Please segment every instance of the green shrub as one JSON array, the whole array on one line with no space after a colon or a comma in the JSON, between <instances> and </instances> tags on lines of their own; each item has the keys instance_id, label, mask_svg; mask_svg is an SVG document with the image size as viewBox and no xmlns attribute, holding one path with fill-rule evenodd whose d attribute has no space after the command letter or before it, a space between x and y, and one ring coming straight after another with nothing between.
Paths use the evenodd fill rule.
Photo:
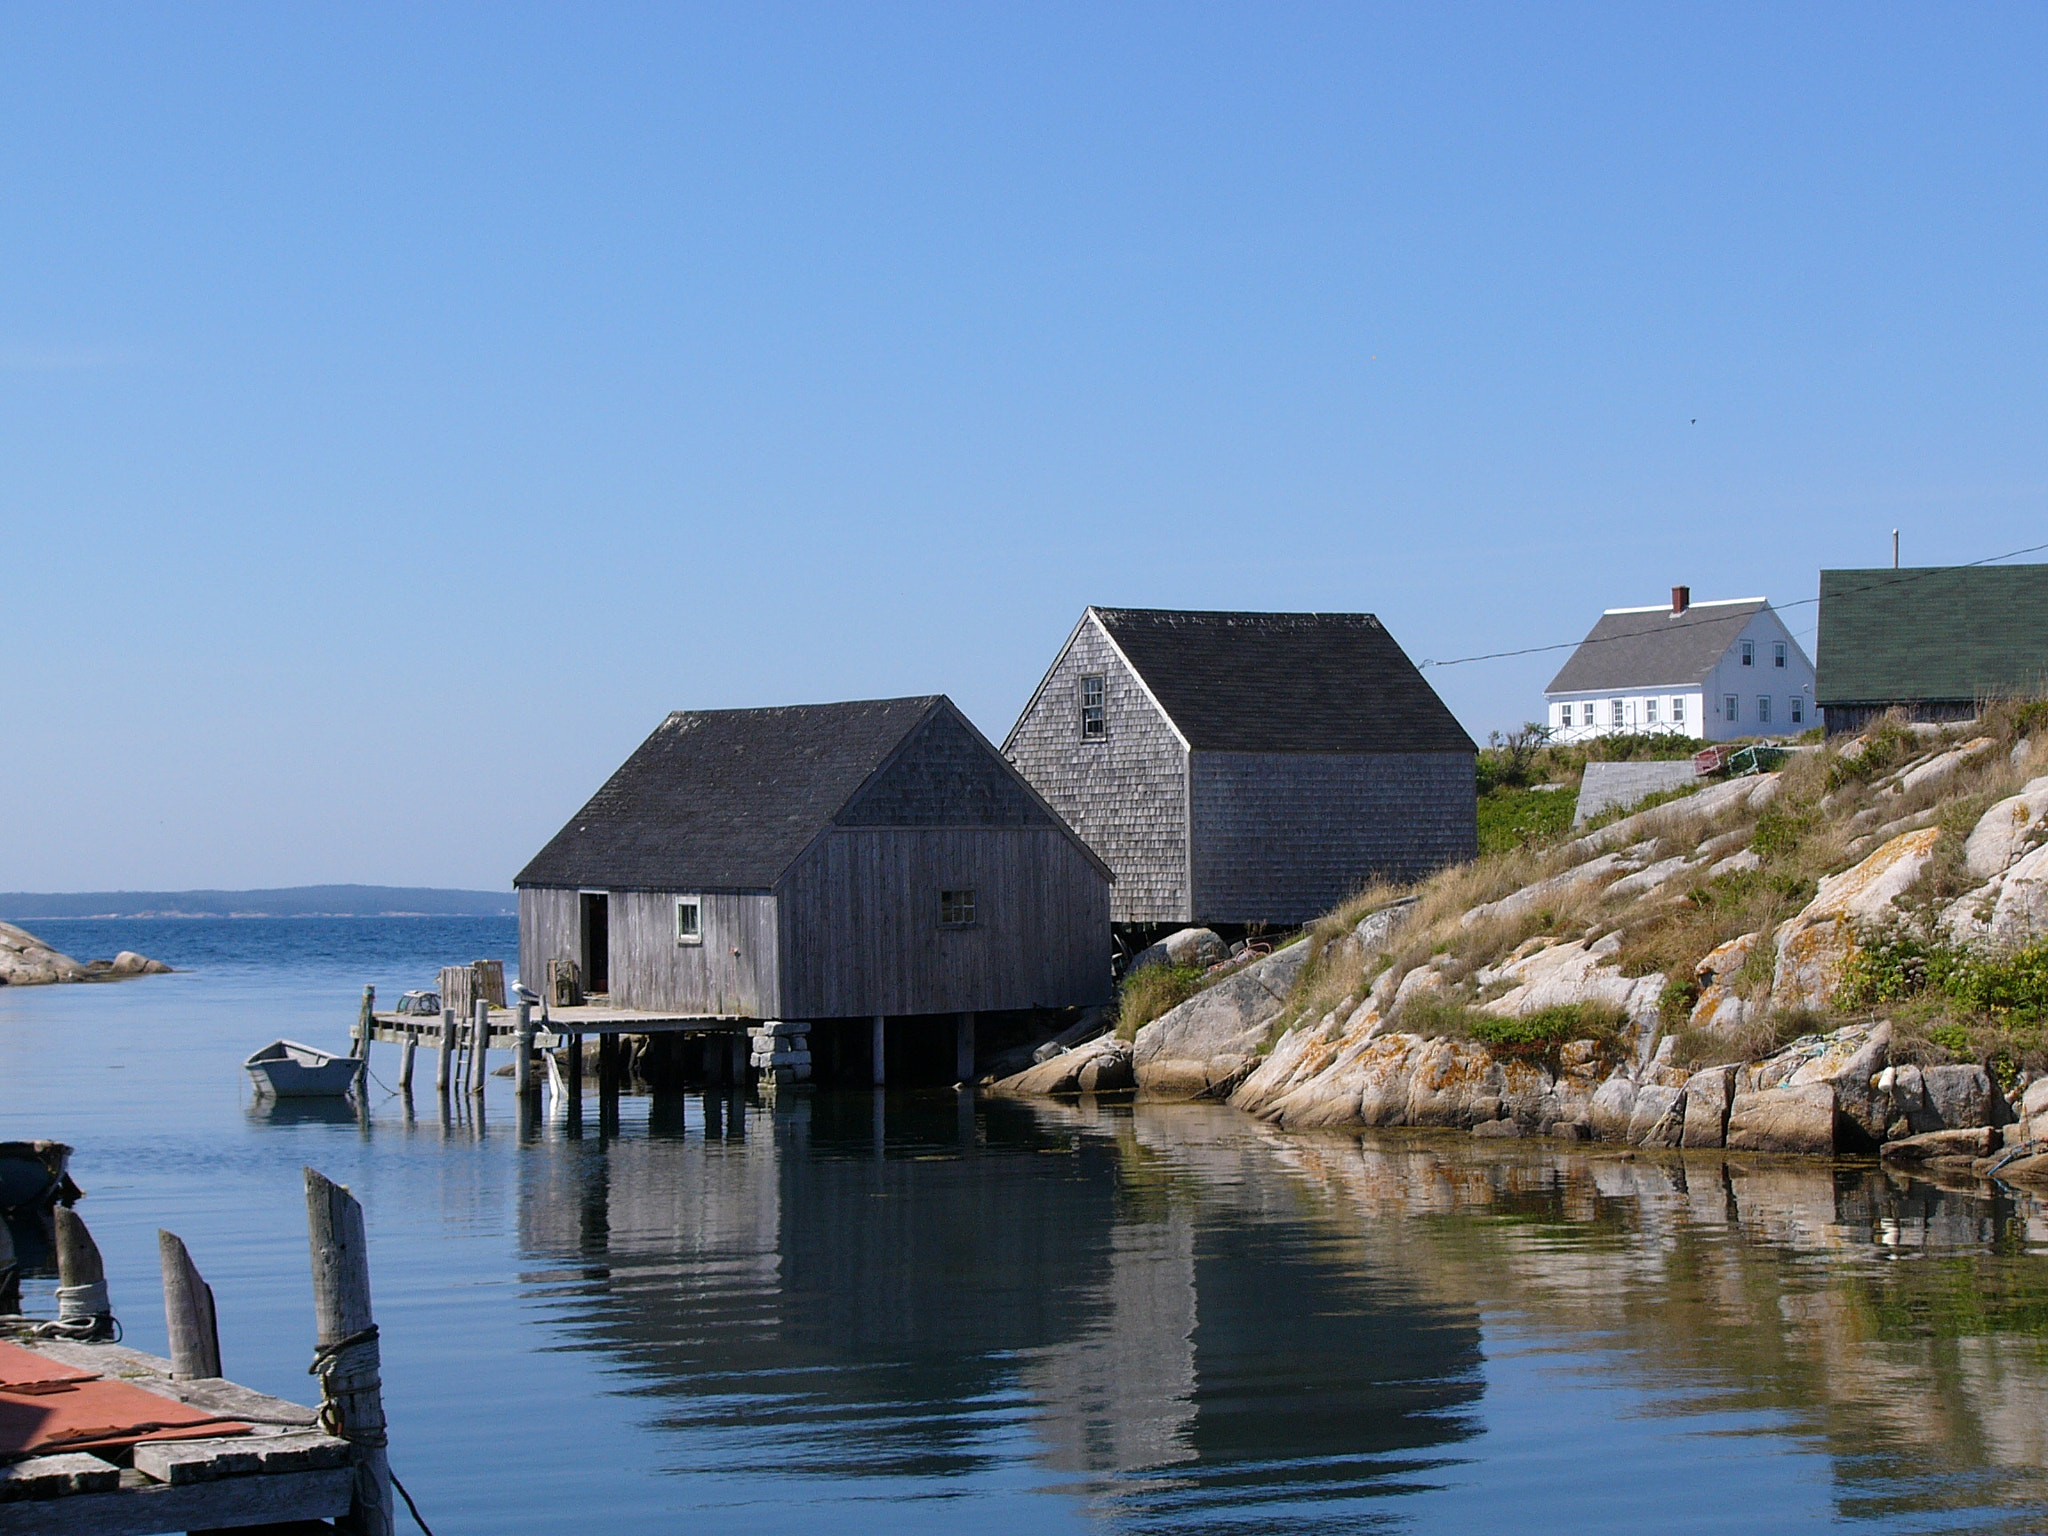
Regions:
<instances>
[{"instance_id":1,"label":"green shrub","mask_svg":"<svg viewBox=\"0 0 2048 1536\"><path fill-rule=\"evenodd\" d=\"M1570 831L1578 796L1570 790L1542 790L1499 787L1481 796L1477 803L1478 847L1481 855L1506 852L1529 845L1552 842Z\"/></svg>"},{"instance_id":2,"label":"green shrub","mask_svg":"<svg viewBox=\"0 0 2048 1536\"><path fill-rule=\"evenodd\" d=\"M1880 1007L1932 994L1983 1015L2020 1021L2048 1020L2048 939L2002 954L1982 954L1935 939L1923 939L1902 929L1888 928L1860 934L1858 949L1845 968L1840 1000L1850 1008ZM1952 1049L1935 1029L1927 1037L1947 1049Z\"/></svg>"},{"instance_id":3,"label":"green shrub","mask_svg":"<svg viewBox=\"0 0 2048 1536\"><path fill-rule=\"evenodd\" d=\"M1202 990L1205 974L1199 967L1168 964L1151 964L1126 976L1119 990L1117 1037L1126 1040L1133 1039L1138 1030Z\"/></svg>"},{"instance_id":4,"label":"green shrub","mask_svg":"<svg viewBox=\"0 0 2048 1536\"><path fill-rule=\"evenodd\" d=\"M1554 1062L1561 1047L1569 1041L1589 1038L1606 1042L1617 1037L1619 1014L1580 1003L1549 1008L1521 1017L1503 1017L1473 1013L1465 1022L1465 1036L1501 1055Z\"/></svg>"}]
</instances>

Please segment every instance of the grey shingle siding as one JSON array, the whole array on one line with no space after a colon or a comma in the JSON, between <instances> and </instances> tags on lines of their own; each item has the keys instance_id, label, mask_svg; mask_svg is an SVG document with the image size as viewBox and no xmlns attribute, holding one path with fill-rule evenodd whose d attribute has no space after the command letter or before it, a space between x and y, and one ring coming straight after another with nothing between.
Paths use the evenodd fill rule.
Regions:
<instances>
[{"instance_id":1,"label":"grey shingle siding","mask_svg":"<svg viewBox=\"0 0 2048 1536\"><path fill-rule=\"evenodd\" d=\"M1298 924L1325 912L1378 877L1403 882L1476 854L1474 754L1451 751L1426 753L1314 754L1196 752L1193 757L1194 911L1203 922Z\"/></svg>"},{"instance_id":2,"label":"grey shingle siding","mask_svg":"<svg viewBox=\"0 0 2048 1536\"><path fill-rule=\"evenodd\" d=\"M1052 828L1056 823L1034 796L993 757L984 741L950 711L940 711L920 727L892 760L834 817L838 826L1002 826Z\"/></svg>"},{"instance_id":3,"label":"grey shingle siding","mask_svg":"<svg viewBox=\"0 0 2048 1536\"><path fill-rule=\"evenodd\" d=\"M1093 621L1085 621L1005 744L1006 755L1066 822L1113 870L1112 916L1116 922L1141 923L1187 921L1186 753L1172 728ZM1080 677L1105 676L1108 731L1104 741L1080 740Z\"/></svg>"}]
</instances>

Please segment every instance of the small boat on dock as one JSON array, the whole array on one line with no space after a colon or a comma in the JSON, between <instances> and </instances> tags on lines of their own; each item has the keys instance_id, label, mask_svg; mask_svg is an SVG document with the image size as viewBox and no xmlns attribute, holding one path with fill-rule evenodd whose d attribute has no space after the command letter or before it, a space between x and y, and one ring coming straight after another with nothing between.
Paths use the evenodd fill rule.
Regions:
<instances>
[{"instance_id":1,"label":"small boat on dock","mask_svg":"<svg viewBox=\"0 0 2048 1536\"><path fill-rule=\"evenodd\" d=\"M360 1057L336 1055L298 1042L280 1039L252 1054L244 1063L258 1094L278 1098L332 1098L346 1095L355 1084L364 1064Z\"/></svg>"}]
</instances>

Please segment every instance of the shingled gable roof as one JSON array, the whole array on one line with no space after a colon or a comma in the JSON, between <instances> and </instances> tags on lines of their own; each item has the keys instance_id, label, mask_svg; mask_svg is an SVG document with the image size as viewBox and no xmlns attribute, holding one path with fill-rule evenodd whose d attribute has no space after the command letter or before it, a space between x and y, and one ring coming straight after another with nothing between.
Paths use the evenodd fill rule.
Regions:
<instances>
[{"instance_id":1,"label":"shingled gable roof","mask_svg":"<svg viewBox=\"0 0 2048 1536\"><path fill-rule=\"evenodd\" d=\"M1668 606L1607 610L1544 691L1548 694L1684 686L1702 682L1735 642L1754 615L1769 605L1763 598L1692 604L1685 612L1674 616Z\"/></svg>"},{"instance_id":2,"label":"shingled gable roof","mask_svg":"<svg viewBox=\"0 0 2048 1536\"><path fill-rule=\"evenodd\" d=\"M863 825L916 825L894 780L911 780L908 800L931 802L930 763L898 760L913 739L931 744L935 759L981 754L999 779L957 787L958 820L968 824L1051 826L1075 836L943 695L912 698L744 710L676 712L668 716L590 800L517 876L513 884L671 890L769 890L816 837L836 820Z\"/></svg>"},{"instance_id":3,"label":"shingled gable roof","mask_svg":"<svg viewBox=\"0 0 2048 1536\"><path fill-rule=\"evenodd\" d=\"M2037 695L2048 683L2048 563L2005 566L1839 569L1821 571L1816 699L1826 705L1913 703Z\"/></svg>"},{"instance_id":4,"label":"shingled gable roof","mask_svg":"<svg viewBox=\"0 0 2048 1536\"><path fill-rule=\"evenodd\" d=\"M1475 744L1380 622L1371 614L1200 612L1092 607L1090 611L1193 750L1271 753L1352 753L1475 752Z\"/></svg>"}]
</instances>

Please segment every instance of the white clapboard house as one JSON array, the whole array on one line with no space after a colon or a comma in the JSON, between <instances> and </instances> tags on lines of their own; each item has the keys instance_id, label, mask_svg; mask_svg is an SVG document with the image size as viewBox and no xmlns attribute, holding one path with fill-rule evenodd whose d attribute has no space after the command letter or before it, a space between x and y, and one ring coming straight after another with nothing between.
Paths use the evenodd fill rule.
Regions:
<instances>
[{"instance_id":1,"label":"white clapboard house","mask_svg":"<svg viewBox=\"0 0 2048 1536\"><path fill-rule=\"evenodd\" d=\"M1693 603L1687 587L1674 587L1670 605L1606 610L1545 691L1552 739L1567 742L1625 733L1668 733L1712 740L1802 733L1816 724L1813 665L1765 597Z\"/></svg>"}]
</instances>

